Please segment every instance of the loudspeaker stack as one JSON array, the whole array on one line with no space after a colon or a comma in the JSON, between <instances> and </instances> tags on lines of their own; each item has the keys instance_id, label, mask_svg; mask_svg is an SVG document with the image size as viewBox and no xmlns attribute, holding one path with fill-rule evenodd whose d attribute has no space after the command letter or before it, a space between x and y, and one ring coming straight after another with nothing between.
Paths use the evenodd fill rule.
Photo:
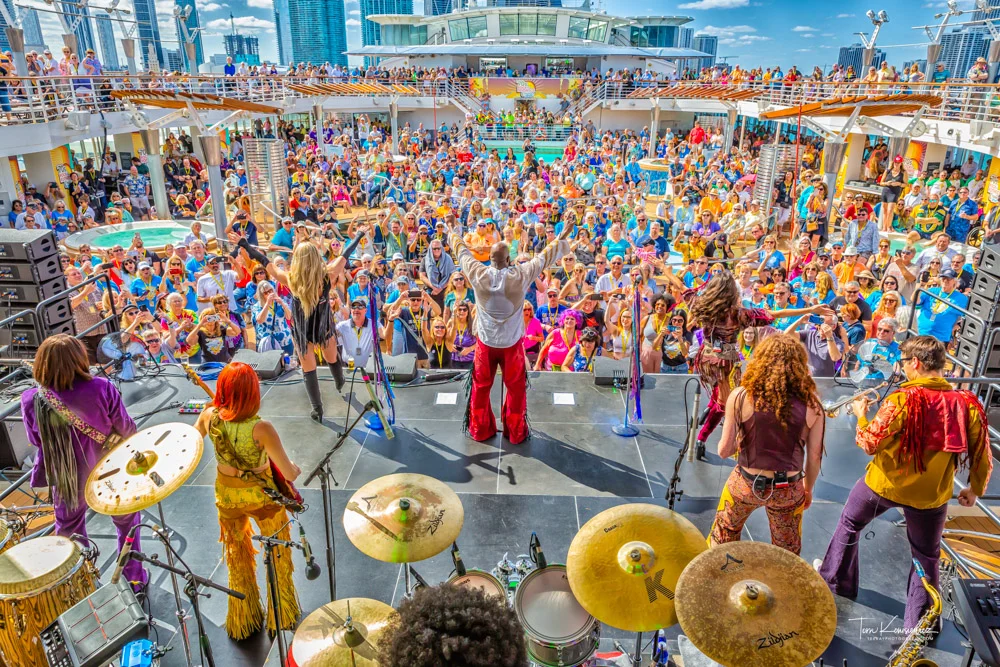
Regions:
<instances>
[{"instance_id":1,"label":"loudspeaker stack","mask_svg":"<svg viewBox=\"0 0 1000 667\"><path fill-rule=\"evenodd\" d=\"M963 364L974 365L978 358L980 366L977 375L995 377L1000 376L1000 336L994 339L990 350L979 351L989 343L989 332L1000 325L1000 245L984 245L982 249L983 257L974 279L968 310L983 321L967 317L959 335L956 356Z\"/></svg>"},{"instance_id":2,"label":"loudspeaker stack","mask_svg":"<svg viewBox=\"0 0 1000 667\"><path fill-rule=\"evenodd\" d=\"M39 303L65 290L67 286L60 262L57 242L53 232L46 230L22 230L0 229L0 321L26 310L34 310ZM76 334L70 299L68 294L43 308L40 321L24 315L11 325L0 328L0 358L31 358L44 338L54 333Z\"/></svg>"}]
</instances>

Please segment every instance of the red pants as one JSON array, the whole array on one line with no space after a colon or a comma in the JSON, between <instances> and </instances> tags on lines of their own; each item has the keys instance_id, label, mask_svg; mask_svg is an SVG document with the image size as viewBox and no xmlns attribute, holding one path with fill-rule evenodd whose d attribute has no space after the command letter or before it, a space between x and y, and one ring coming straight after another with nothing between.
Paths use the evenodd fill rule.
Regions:
<instances>
[{"instance_id":1,"label":"red pants","mask_svg":"<svg viewBox=\"0 0 1000 667\"><path fill-rule=\"evenodd\" d=\"M491 405L490 395L498 365L501 370L507 394L502 407L503 412L504 436L513 444L518 444L527 439L529 432L526 417L526 382L525 353L520 342L508 348L489 347L480 341L476 347L472 371L472 382L469 409L469 435L476 441L486 441L498 432Z\"/></svg>"}]
</instances>

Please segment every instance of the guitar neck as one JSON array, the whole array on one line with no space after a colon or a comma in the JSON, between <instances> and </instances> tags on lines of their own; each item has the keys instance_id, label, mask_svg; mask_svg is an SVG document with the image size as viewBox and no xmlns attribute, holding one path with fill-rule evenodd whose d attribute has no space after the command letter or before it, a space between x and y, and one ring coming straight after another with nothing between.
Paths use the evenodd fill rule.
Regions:
<instances>
[{"instance_id":1,"label":"guitar neck","mask_svg":"<svg viewBox=\"0 0 1000 667\"><path fill-rule=\"evenodd\" d=\"M210 399L214 400L214 393L210 387L199 377L195 371L185 364L184 368L185 372L190 380L204 391L205 391Z\"/></svg>"}]
</instances>

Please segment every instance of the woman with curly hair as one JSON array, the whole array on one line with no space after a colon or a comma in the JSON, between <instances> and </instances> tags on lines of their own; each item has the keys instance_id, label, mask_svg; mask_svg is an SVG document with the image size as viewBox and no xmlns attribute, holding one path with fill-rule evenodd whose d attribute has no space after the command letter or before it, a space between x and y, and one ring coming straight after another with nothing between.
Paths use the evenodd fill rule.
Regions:
<instances>
[{"instance_id":1,"label":"woman with curly hair","mask_svg":"<svg viewBox=\"0 0 1000 667\"><path fill-rule=\"evenodd\" d=\"M523 630L514 612L502 597L489 596L479 589L442 584L434 587L421 588L402 602L379 643L379 664L385 667L440 667L446 665L469 667L520 667L528 663Z\"/></svg>"},{"instance_id":2,"label":"woman with curly hair","mask_svg":"<svg viewBox=\"0 0 1000 667\"><path fill-rule=\"evenodd\" d=\"M701 383L711 394L708 407L701 417L702 427L697 435L696 454L700 460L705 460L705 441L724 416L724 408L731 391L740 384L741 369L739 359L738 334L747 327L772 325L776 317L793 318L810 314L833 314L829 307L819 304L804 308L773 310L741 307L739 285L730 272L722 272L701 287L685 294L693 327L701 327L700 344L694 359L694 370L701 375Z\"/></svg>"},{"instance_id":3,"label":"woman with curly hair","mask_svg":"<svg viewBox=\"0 0 1000 667\"><path fill-rule=\"evenodd\" d=\"M579 332L582 322L582 316L579 311L568 309L561 314L558 328L551 331L543 345L534 367L535 371L542 370L543 364L546 370L560 371L569 351L579 342Z\"/></svg>"},{"instance_id":4,"label":"woman with curly hair","mask_svg":"<svg viewBox=\"0 0 1000 667\"><path fill-rule=\"evenodd\" d=\"M743 377L742 386L731 392L726 403L724 428L717 452L722 459L737 455L737 463L723 490L709 538L711 546L739 540L744 524L755 509L764 506L767 511L773 544L799 555L801 549L802 515L812 502L812 491L821 467L825 420L815 384L810 374L805 349L794 335L779 334L767 337L758 345Z\"/></svg>"}]
</instances>

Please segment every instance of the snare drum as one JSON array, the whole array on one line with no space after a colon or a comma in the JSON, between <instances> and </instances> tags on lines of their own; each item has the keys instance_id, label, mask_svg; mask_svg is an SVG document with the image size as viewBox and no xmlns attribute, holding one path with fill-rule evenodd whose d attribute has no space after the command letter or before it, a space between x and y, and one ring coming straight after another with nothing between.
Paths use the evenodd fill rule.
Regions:
<instances>
[{"instance_id":1,"label":"snare drum","mask_svg":"<svg viewBox=\"0 0 1000 667\"><path fill-rule=\"evenodd\" d=\"M92 565L85 560L77 544L67 538L47 536L17 544L0 555L0 663L22 667L47 667L48 663L39 638L40 633L64 612L95 590L95 575Z\"/></svg>"},{"instance_id":2,"label":"snare drum","mask_svg":"<svg viewBox=\"0 0 1000 667\"><path fill-rule=\"evenodd\" d=\"M4 519L0 519L0 554L18 543L18 536L12 525Z\"/></svg>"},{"instance_id":3,"label":"snare drum","mask_svg":"<svg viewBox=\"0 0 1000 667\"><path fill-rule=\"evenodd\" d=\"M524 628L529 658L536 663L549 667L570 667L579 665L587 660L596 652L600 639L600 624L593 616L589 615L577 601L569 587L565 565L550 565L545 568L532 571L520 582L515 595L514 608L519 621Z\"/></svg>"},{"instance_id":4,"label":"snare drum","mask_svg":"<svg viewBox=\"0 0 1000 667\"><path fill-rule=\"evenodd\" d=\"M506 599L506 593L503 584L495 577L484 571L473 569L469 569L464 576L454 575L447 582L449 585L477 589L484 591L488 596L494 596Z\"/></svg>"}]
</instances>

